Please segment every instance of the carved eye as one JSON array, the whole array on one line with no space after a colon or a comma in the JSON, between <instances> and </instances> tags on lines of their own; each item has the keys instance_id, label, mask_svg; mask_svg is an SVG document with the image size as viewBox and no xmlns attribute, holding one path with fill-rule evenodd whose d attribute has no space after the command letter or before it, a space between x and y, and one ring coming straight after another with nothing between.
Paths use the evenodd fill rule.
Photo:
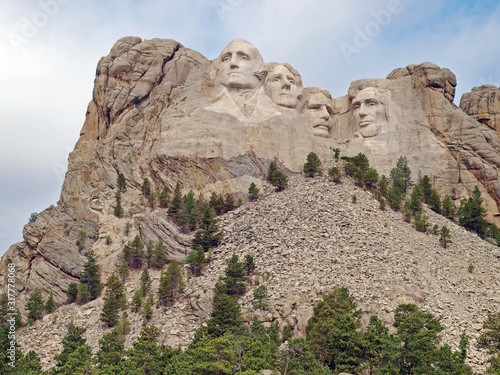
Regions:
<instances>
[{"instance_id":1,"label":"carved eye","mask_svg":"<svg viewBox=\"0 0 500 375\"><path fill-rule=\"evenodd\" d=\"M291 79L288 80L290 84L295 84L295 80Z\"/></svg>"},{"instance_id":2,"label":"carved eye","mask_svg":"<svg viewBox=\"0 0 500 375\"><path fill-rule=\"evenodd\" d=\"M358 110L360 107L360 105L359 104L355 104L353 107L354 110Z\"/></svg>"},{"instance_id":3,"label":"carved eye","mask_svg":"<svg viewBox=\"0 0 500 375\"><path fill-rule=\"evenodd\" d=\"M230 60L230 56L227 55L222 58L222 62L226 62Z\"/></svg>"},{"instance_id":4,"label":"carved eye","mask_svg":"<svg viewBox=\"0 0 500 375\"><path fill-rule=\"evenodd\" d=\"M279 78L276 77L272 79L272 82L277 82L278 83L280 81Z\"/></svg>"},{"instance_id":5,"label":"carved eye","mask_svg":"<svg viewBox=\"0 0 500 375\"><path fill-rule=\"evenodd\" d=\"M368 106L371 107L375 107L376 105L376 103L372 102L368 103Z\"/></svg>"},{"instance_id":6,"label":"carved eye","mask_svg":"<svg viewBox=\"0 0 500 375\"><path fill-rule=\"evenodd\" d=\"M244 60L249 60L249 57L245 55L241 55L241 59Z\"/></svg>"}]
</instances>

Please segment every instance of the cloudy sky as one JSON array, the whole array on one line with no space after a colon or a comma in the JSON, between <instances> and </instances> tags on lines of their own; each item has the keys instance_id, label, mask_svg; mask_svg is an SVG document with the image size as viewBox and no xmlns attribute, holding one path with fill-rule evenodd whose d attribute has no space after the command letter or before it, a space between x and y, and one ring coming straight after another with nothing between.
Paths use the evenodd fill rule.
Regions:
<instances>
[{"instance_id":1,"label":"cloudy sky","mask_svg":"<svg viewBox=\"0 0 500 375\"><path fill-rule=\"evenodd\" d=\"M159 38L173 39L211 59L215 58L229 41L235 38L248 39L259 49L266 62L288 62L300 72L305 86L318 86L328 89L335 98L346 94L350 81L363 78L383 78L394 68L427 61L449 69L456 74L458 82L456 104L464 92L485 83L500 86L500 52L497 39L500 35L500 4L495 0L467 1L437 0L366 0L362 1L324 0L295 1L291 0L104 0L2 0L0 7L0 212L0 254L4 253L10 245L22 239L22 229L32 212L39 212L57 202L67 166L67 157L77 141L91 95L96 65L101 57L107 55L115 42L123 36L138 36L144 39Z\"/></svg>"}]
</instances>

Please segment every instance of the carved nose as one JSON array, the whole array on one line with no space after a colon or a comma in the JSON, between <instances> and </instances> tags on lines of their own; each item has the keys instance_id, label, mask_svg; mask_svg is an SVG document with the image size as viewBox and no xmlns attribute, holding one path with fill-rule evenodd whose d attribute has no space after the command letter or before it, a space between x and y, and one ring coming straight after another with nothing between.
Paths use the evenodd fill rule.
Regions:
<instances>
[{"instance_id":1,"label":"carved nose","mask_svg":"<svg viewBox=\"0 0 500 375\"><path fill-rule=\"evenodd\" d=\"M358 113L360 117L365 117L367 114L365 110L366 110L366 108L362 103L359 108L359 109Z\"/></svg>"},{"instance_id":2,"label":"carved nose","mask_svg":"<svg viewBox=\"0 0 500 375\"><path fill-rule=\"evenodd\" d=\"M290 90L291 89L291 85L290 84L288 81L284 81L283 86L282 84L282 89L286 90Z\"/></svg>"},{"instance_id":3,"label":"carved nose","mask_svg":"<svg viewBox=\"0 0 500 375\"><path fill-rule=\"evenodd\" d=\"M239 67L237 59L234 57L232 57L230 63L230 68L237 68Z\"/></svg>"},{"instance_id":4,"label":"carved nose","mask_svg":"<svg viewBox=\"0 0 500 375\"><path fill-rule=\"evenodd\" d=\"M326 108L327 107L322 107L321 113L321 117L319 117L325 120L328 120L330 118L330 114Z\"/></svg>"}]
</instances>

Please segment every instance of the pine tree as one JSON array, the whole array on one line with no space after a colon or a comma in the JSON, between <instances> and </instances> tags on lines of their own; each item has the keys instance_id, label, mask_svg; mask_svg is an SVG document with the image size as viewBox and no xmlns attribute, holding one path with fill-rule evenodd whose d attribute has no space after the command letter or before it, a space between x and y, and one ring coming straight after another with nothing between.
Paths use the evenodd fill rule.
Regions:
<instances>
[{"instance_id":1,"label":"pine tree","mask_svg":"<svg viewBox=\"0 0 500 375\"><path fill-rule=\"evenodd\" d=\"M124 212L123 208L121 204L121 195L120 190L118 190L115 195L116 200L116 204L114 207L114 215L117 217L122 217Z\"/></svg>"},{"instance_id":2,"label":"pine tree","mask_svg":"<svg viewBox=\"0 0 500 375\"><path fill-rule=\"evenodd\" d=\"M56 356L57 364L54 372L60 374L90 374L92 371L92 351L89 345L86 344L84 339L80 337L69 337L76 340L74 342L66 341L65 343L65 339L68 339L68 335L70 335L70 330L63 340L63 351L60 356ZM72 334L76 335L78 332ZM83 343L79 342L83 341Z\"/></svg>"},{"instance_id":3,"label":"pine tree","mask_svg":"<svg viewBox=\"0 0 500 375\"><path fill-rule=\"evenodd\" d=\"M486 212L485 208L482 207L482 203L484 200L481 196L480 190L477 185L476 185L472 194L466 201L466 199L462 200L461 205L459 209L459 224L463 226L467 229L475 232L481 237L485 235L487 227L487 223L484 219Z\"/></svg>"},{"instance_id":4,"label":"pine tree","mask_svg":"<svg viewBox=\"0 0 500 375\"><path fill-rule=\"evenodd\" d=\"M449 229L445 226L443 226L440 231L440 236L439 241L442 245L445 249L449 243L452 243Z\"/></svg>"},{"instance_id":5,"label":"pine tree","mask_svg":"<svg viewBox=\"0 0 500 375\"><path fill-rule=\"evenodd\" d=\"M428 372L429 366L435 360L440 339L439 333L444 329L438 319L431 314L421 312L415 304L402 304L397 307L394 316L395 321L394 325L397 329L397 339L402 345L400 352L399 359L400 373L405 374L422 374Z\"/></svg>"},{"instance_id":6,"label":"pine tree","mask_svg":"<svg viewBox=\"0 0 500 375\"><path fill-rule=\"evenodd\" d=\"M201 275L201 271L204 266L207 262L206 258L205 257L205 251L201 245L196 245L193 249L188 255L186 261L191 267L191 271L195 276L199 276Z\"/></svg>"},{"instance_id":7,"label":"pine tree","mask_svg":"<svg viewBox=\"0 0 500 375\"><path fill-rule=\"evenodd\" d=\"M312 152L310 152L307 156L306 162L303 167L303 171L306 175L310 177L314 177L315 174L320 174L321 172L321 162L319 158L316 153Z\"/></svg>"},{"instance_id":8,"label":"pine tree","mask_svg":"<svg viewBox=\"0 0 500 375\"><path fill-rule=\"evenodd\" d=\"M251 201L257 200L259 196L260 190L254 182L252 182L248 190L249 197Z\"/></svg>"},{"instance_id":9,"label":"pine tree","mask_svg":"<svg viewBox=\"0 0 500 375\"><path fill-rule=\"evenodd\" d=\"M147 268L151 267L152 261L154 254L154 245L152 240L149 240L147 245L146 246L146 251L145 258L146 266Z\"/></svg>"},{"instance_id":10,"label":"pine tree","mask_svg":"<svg viewBox=\"0 0 500 375\"><path fill-rule=\"evenodd\" d=\"M240 307L238 301L233 297L226 294L222 294L213 299L213 310L210 315L210 319L206 322L208 333L213 337L222 337L227 332L236 333L240 332L240 328L243 323Z\"/></svg>"},{"instance_id":11,"label":"pine tree","mask_svg":"<svg viewBox=\"0 0 500 375\"><path fill-rule=\"evenodd\" d=\"M116 328L110 332L103 335L99 341L99 350L96 354L96 359L98 363L98 367L102 369L106 368L108 366L115 366L119 364L122 360L124 353L124 347L125 339L119 332Z\"/></svg>"},{"instance_id":12,"label":"pine tree","mask_svg":"<svg viewBox=\"0 0 500 375\"><path fill-rule=\"evenodd\" d=\"M277 170L277 166L275 161L272 161L269 166L268 170L267 179L271 184L272 182L272 177L273 173Z\"/></svg>"},{"instance_id":13,"label":"pine tree","mask_svg":"<svg viewBox=\"0 0 500 375\"><path fill-rule=\"evenodd\" d=\"M253 258L252 255L248 254L245 257L245 261L244 266L246 271L246 275L249 276L255 271L256 266Z\"/></svg>"},{"instance_id":14,"label":"pine tree","mask_svg":"<svg viewBox=\"0 0 500 375\"><path fill-rule=\"evenodd\" d=\"M142 304L142 291L140 287L134 294L132 299L131 306L131 310L134 312L138 312Z\"/></svg>"},{"instance_id":15,"label":"pine tree","mask_svg":"<svg viewBox=\"0 0 500 375\"><path fill-rule=\"evenodd\" d=\"M183 205L186 209L188 213L189 214L190 214L194 208L196 204L195 196L193 191L191 189L183 199Z\"/></svg>"},{"instance_id":16,"label":"pine tree","mask_svg":"<svg viewBox=\"0 0 500 375\"><path fill-rule=\"evenodd\" d=\"M379 176L377 170L373 168L369 168L366 172L364 177L364 181L366 185L367 188L371 189L375 186L379 179Z\"/></svg>"},{"instance_id":17,"label":"pine tree","mask_svg":"<svg viewBox=\"0 0 500 375\"><path fill-rule=\"evenodd\" d=\"M427 204L431 205L430 202L432 190L432 186L431 186L429 177L425 174L419 181L419 186L421 187L424 198L424 202Z\"/></svg>"},{"instance_id":18,"label":"pine tree","mask_svg":"<svg viewBox=\"0 0 500 375\"><path fill-rule=\"evenodd\" d=\"M141 191L146 199L151 193L151 184L148 178L145 178L141 187Z\"/></svg>"},{"instance_id":19,"label":"pine tree","mask_svg":"<svg viewBox=\"0 0 500 375\"><path fill-rule=\"evenodd\" d=\"M125 336L130 332L131 328L131 324L128 318L128 313L125 311L124 311L120 320L119 325L117 328L118 333L123 336Z\"/></svg>"},{"instance_id":20,"label":"pine tree","mask_svg":"<svg viewBox=\"0 0 500 375\"><path fill-rule=\"evenodd\" d=\"M180 265L174 260L169 263L166 271L162 271L160 278L160 283L157 294L158 301L158 305L169 306L174 302L177 295L179 293L184 289L184 283L182 279L182 271Z\"/></svg>"},{"instance_id":21,"label":"pine tree","mask_svg":"<svg viewBox=\"0 0 500 375\"><path fill-rule=\"evenodd\" d=\"M122 283L118 277L113 273L108 279L106 283L106 291L103 300L104 302L101 314L100 315L100 320L106 323L108 327L114 327L118 322L118 310L125 306L126 302L126 297L124 291L124 287Z\"/></svg>"},{"instance_id":22,"label":"pine tree","mask_svg":"<svg viewBox=\"0 0 500 375\"><path fill-rule=\"evenodd\" d=\"M406 156L400 156L396 164L396 167L390 171L390 176L394 187L399 189L406 193L408 188L412 186L411 174L411 170L408 165L408 161Z\"/></svg>"},{"instance_id":23,"label":"pine tree","mask_svg":"<svg viewBox=\"0 0 500 375\"><path fill-rule=\"evenodd\" d=\"M168 208L170 201L170 190L166 184L159 195L159 203L160 207L164 208Z\"/></svg>"},{"instance_id":24,"label":"pine tree","mask_svg":"<svg viewBox=\"0 0 500 375\"><path fill-rule=\"evenodd\" d=\"M344 169L345 175L349 177L354 175L355 172L358 171L358 167L351 161L348 162L344 164Z\"/></svg>"},{"instance_id":25,"label":"pine tree","mask_svg":"<svg viewBox=\"0 0 500 375\"><path fill-rule=\"evenodd\" d=\"M380 191L383 197L387 198L388 194L389 182L385 175L382 175L380 179Z\"/></svg>"},{"instance_id":26,"label":"pine tree","mask_svg":"<svg viewBox=\"0 0 500 375\"><path fill-rule=\"evenodd\" d=\"M450 196L446 195L442 202L442 206L441 204L442 209L442 213L445 217L450 218L450 219L454 217L456 213L456 208Z\"/></svg>"},{"instance_id":27,"label":"pine tree","mask_svg":"<svg viewBox=\"0 0 500 375\"><path fill-rule=\"evenodd\" d=\"M483 333L479 336L478 341L478 347L486 349L490 357L488 361L489 365L487 372L489 374L495 374L495 375L500 373L500 312L496 313L489 313L486 320L483 324Z\"/></svg>"},{"instance_id":28,"label":"pine tree","mask_svg":"<svg viewBox=\"0 0 500 375\"><path fill-rule=\"evenodd\" d=\"M341 174L339 169L335 166L328 170L328 174L329 176L334 182L339 183L341 179Z\"/></svg>"},{"instance_id":29,"label":"pine tree","mask_svg":"<svg viewBox=\"0 0 500 375\"><path fill-rule=\"evenodd\" d=\"M415 185L412 192L409 202L409 208L414 214L416 213L420 213L422 210L422 202L424 198L424 196L421 188L419 185Z\"/></svg>"},{"instance_id":30,"label":"pine tree","mask_svg":"<svg viewBox=\"0 0 500 375\"><path fill-rule=\"evenodd\" d=\"M50 292L49 295L49 297L44 307L44 308L47 313L51 313L55 310L57 306L54 300L52 292Z\"/></svg>"},{"instance_id":31,"label":"pine tree","mask_svg":"<svg viewBox=\"0 0 500 375\"><path fill-rule=\"evenodd\" d=\"M133 241L126 244L124 250L124 255L129 267L137 269L142 267L144 257L144 253L143 248L144 248L144 244L141 239L137 234Z\"/></svg>"},{"instance_id":32,"label":"pine tree","mask_svg":"<svg viewBox=\"0 0 500 375\"><path fill-rule=\"evenodd\" d=\"M198 203L196 201L195 204L193 208L189 214L188 221L189 231L194 231L197 227L197 226L201 219L201 213L198 207Z\"/></svg>"},{"instance_id":33,"label":"pine tree","mask_svg":"<svg viewBox=\"0 0 500 375\"><path fill-rule=\"evenodd\" d=\"M215 210L211 207L205 211L200 224L200 228L195 234L192 243L192 247L194 250L196 246L199 245L203 248L205 252L214 247L218 246L223 237L223 233L219 229L218 225L218 221L215 217Z\"/></svg>"},{"instance_id":34,"label":"pine tree","mask_svg":"<svg viewBox=\"0 0 500 375\"><path fill-rule=\"evenodd\" d=\"M145 296L146 296L149 291L151 287L152 281L147 268L144 268L144 269L141 275L140 282L140 287L142 291L142 295Z\"/></svg>"},{"instance_id":35,"label":"pine tree","mask_svg":"<svg viewBox=\"0 0 500 375\"><path fill-rule=\"evenodd\" d=\"M221 278L225 284L225 293L232 296L237 295L243 295L246 289L245 283L247 279L244 275L245 265L243 262L240 262L238 256L233 253L232 257L227 260L227 265L225 271L225 276Z\"/></svg>"},{"instance_id":36,"label":"pine tree","mask_svg":"<svg viewBox=\"0 0 500 375\"><path fill-rule=\"evenodd\" d=\"M122 174L124 173L119 173L118 177L117 178L117 186L120 191L125 191L126 189L126 180L124 175Z\"/></svg>"},{"instance_id":37,"label":"pine tree","mask_svg":"<svg viewBox=\"0 0 500 375\"><path fill-rule=\"evenodd\" d=\"M286 174L282 171L278 169L273 172L273 173L271 177L271 182L273 186L276 186L278 191L281 191L285 189L288 185L288 178Z\"/></svg>"},{"instance_id":38,"label":"pine tree","mask_svg":"<svg viewBox=\"0 0 500 375\"><path fill-rule=\"evenodd\" d=\"M224 213L224 200L222 196L214 192L212 192L209 202L209 206L214 209L216 215L220 215Z\"/></svg>"},{"instance_id":39,"label":"pine tree","mask_svg":"<svg viewBox=\"0 0 500 375\"><path fill-rule=\"evenodd\" d=\"M169 215L170 215L175 219L176 219L178 214L182 208L183 204L183 199L180 184L181 183L177 182L173 197L170 203L170 206L168 210Z\"/></svg>"},{"instance_id":40,"label":"pine tree","mask_svg":"<svg viewBox=\"0 0 500 375\"><path fill-rule=\"evenodd\" d=\"M45 307L42 296L40 291L37 287L34 292L30 295L27 301L25 309L28 311L28 319L32 319L35 321L42 318L44 314Z\"/></svg>"},{"instance_id":41,"label":"pine tree","mask_svg":"<svg viewBox=\"0 0 500 375\"><path fill-rule=\"evenodd\" d=\"M78 297L82 302L87 302L95 299L100 296L101 291L100 274L98 265L97 258L93 250L90 250L86 255L87 260L83 267L81 273L80 284L85 284L87 288L88 292L88 299L82 299L83 295Z\"/></svg>"},{"instance_id":42,"label":"pine tree","mask_svg":"<svg viewBox=\"0 0 500 375\"><path fill-rule=\"evenodd\" d=\"M144 317L147 321L149 321L153 315L153 311L152 307L154 303L153 297L152 293L151 293L146 301L146 302L142 311L142 313Z\"/></svg>"},{"instance_id":43,"label":"pine tree","mask_svg":"<svg viewBox=\"0 0 500 375\"><path fill-rule=\"evenodd\" d=\"M353 175L353 178L356 185L362 187L364 183L364 174L362 170L358 169Z\"/></svg>"},{"instance_id":44,"label":"pine tree","mask_svg":"<svg viewBox=\"0 0 500 375\"><path fill-rule=\"evenodd\" d=\"M393 374L395 375L399 373L399 369L397 365L399 353L399 344L394 335L390 334L389 330L376 315L372 315L365 334L366 346L366 353L369 372L375 374Z\"/></svg>"},{"instance_id":45,"label":"pine tree","mask_svg":"<svg viewBox=\"0 0 500 375\"><path fill-rule=\"evenodd\" d=\"M80 304L84 304L89 301L90 301L90 297L88 287L89 286L85 283L80 283L78 286L77 303Z\"/></svg>"},{"instance_id":46,"label":"pine tree","mask_svg":"<svg viewBox=\"0 0 500 375\"><path fill-rule=\"evenodd\" d=\"M233 210L237 207L236 206L233 196L231 194L227 193L225 196L224 205L224 212L228 212Z\"/></svg>"},{"instance_id":47,"label":"pine tree","mask_svg":"<svg viewBox=\"0 0 500 375\"><path fill-rule=\"evenodd\" d=\"M320 361L321 365L327 364L332 369L353 372L357 372L362 361L361 357L363 353L361 342L361 332L359 332L361 311L357 309L357 305L353 297L346 288L335 288L333 291L324 295L322 300L319 301L314 308L314 315L308 322L306 328L306 337L312 349L316 354Z\"/></svg>"},{"instance_id":48,"label":"pine tree","mask_svg":"<svg viewBox=\"0 0 500 375\"><path fill-rule=\"evenodd\" d=\"M128 237L129 235L131 227L132 229L132 224L129 222L127 222L125 226L125 233Z\"/></svg>"},{"instance_id":49,"label":"pine tree","mask_svg":"<svg viewBox=\"0 0 500 375\"><path fill-rule=\"evenodd\" d=\"M129 274L130 273L128 264L126 260L124 259L120 267L119 272L120 278L121 276L122 283L125 283L126 279L128 278Z\"/></svg>"},{"instance_id":50,"label":"pine tree","mask_svg":"<svg viewBox=\"0 0 500 375\"><path fill-rule=\"evenodd\" d=\"M156 198L157 194L151 192L147 197L147 203L150 208L154 208L156 203Z\"/></svg>"},{"instance_id":51,"label":"pine tree","mask_svg":"<svg viewBox=\"0 0 500 375\"><path fill-rule=\"evenodd\" d=\"M358 169L360 169L363 173L363 174L367 172L369 168L369 163L368 159L365 154L361 153L359 153L359 154L352 158L352 161Z\"/></svg>"},{"instance_id":52,"label":"pine tree","mask_svg":"<svg viewBox=\"0 0 500 375\"><path fill-rule=\"evenodd\" d=\"M6 292L4 292L0 294L0 324L5 324L9 318L9 311L10 313L8 301L8 296Z\"/></svg>"},{"instance_id":53,"label":"pine tree","mask_svg":"<svg viewBox=\"0 0 500 375\"><path fill-rule=\"evenodd\" d=\"M165 265L167 260L167 256L165 251L165 247L162 242L163 241L159 240L154 249L151 263L153 267L157 268L161 268Z\"/></svg>"},{"instance_id":54,"label":"pine tree","mask_svg":"<svg viewBox=\"0 0 500 375\"><path fill-rule=\"evenodd\" d=\"M57 361L57 367L59 368L65 365L68 361L68 357L80 347L86 345L86 341L83 337L87 329L78 326L70 325L67 332L62 341L63 349L61 353L55 356L55 360Z\"/></svg>"},{"instance_id":55,"label":"pine tree","mask_svg":"<svg viewBox=\"0 0 500 375\"><path fill-rule=\"evenodd\" d=\"M29 218L28 223L29 224L33 224L36 220L37 219L39 214L37 212L33 212L33 214L32 212Z\"/></svg>"},{"instance_id":56,"label":"pine tree","mask_svg":"<svg viewBox=\"0 0 500 375\"><path fill-rule=\"evenodd\" d=\"M69 284L66 294L67 292L67 304L75 302L77 300L78 292L78 284L75 282L73 282Z\"/></svg>"},{"instance_id":57,"label":"pine tree","mask_svg":"<svg viewBox=\"0 0 500 375\"><path fill-rule=\"evenodd\" d=\"M268 295L267 288L265 285L260 285L254 290L253 295L252 303L255 309L262 309L267 307L270 296Z\"/></svg>"},{"instance_id":58,"label":"pine tree","mask_svg":"<svg viewBox=\"0 0 500 375\"><path fill-rule=\"evenodd\" d=\"M434 212L439 213L441 212L441 200L438 193L435 189L431 189L430 195L429 196L426 201L429 205L429 206Z\"/></svg>"}]
</instances>

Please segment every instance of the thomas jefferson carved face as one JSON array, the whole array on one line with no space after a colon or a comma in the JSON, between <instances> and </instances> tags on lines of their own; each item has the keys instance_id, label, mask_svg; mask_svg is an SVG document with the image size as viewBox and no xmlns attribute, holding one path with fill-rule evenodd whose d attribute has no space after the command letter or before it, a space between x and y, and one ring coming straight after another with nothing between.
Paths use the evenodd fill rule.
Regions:
<instances>
[{"instance_id":1,"label":"thomas jefferson carved face","mask_svg":"<svg viewBox=\"0 0 500 375\"><path fill-rule=\"evenodd\" d=\"M385 108L380 99L380 94L376 88L369 87L360 91L352 101L353 115L356 122L357 128L364 138L368 137L372 137L378 134L377 125L382 121L386 120Z\"/></svg>"},{"instance_id":2,"label":"thomas jefferson carved face","mask_svg":"<svg viewBox=\"0 0 500 375\"><path fill-rule=\"evenodd\" d=\"M284 65L278 64L271 67L266 80L265 90L267 94L271 97L272 101L277 105L290 108L296 108L298 97L302 88L301 81Z\"/></svg>"},{"instance_id":3,"label":"thomas jefferson carved face","mask_svg":"<svg viewBox=\"0 0 500 375\"><path fill-rule=\"evenodd\" d=\"M253 89L258 87L262 84L262 80L259 74L259 69L263 64L263 60L258 50L250 43L241 39L235 39L226 46L219 57L220 63L219 71L220 81L222 85L229 89Z\"/></svg>"},{"instance_id":4,"label":"thomas jefferson carved face","mask_svg":"<svg viewBox=\"0 0 500 375\"><path fill-rule=\"evenodd\" d=\"M310 93L305 92L304 97L305 102L302 110L302 114L310 127L314 135L326 137L330 137L330 132L332 125L329 121L333 111L331 99L326 96L323 92Z\"/></svg>"}]
</instances>

